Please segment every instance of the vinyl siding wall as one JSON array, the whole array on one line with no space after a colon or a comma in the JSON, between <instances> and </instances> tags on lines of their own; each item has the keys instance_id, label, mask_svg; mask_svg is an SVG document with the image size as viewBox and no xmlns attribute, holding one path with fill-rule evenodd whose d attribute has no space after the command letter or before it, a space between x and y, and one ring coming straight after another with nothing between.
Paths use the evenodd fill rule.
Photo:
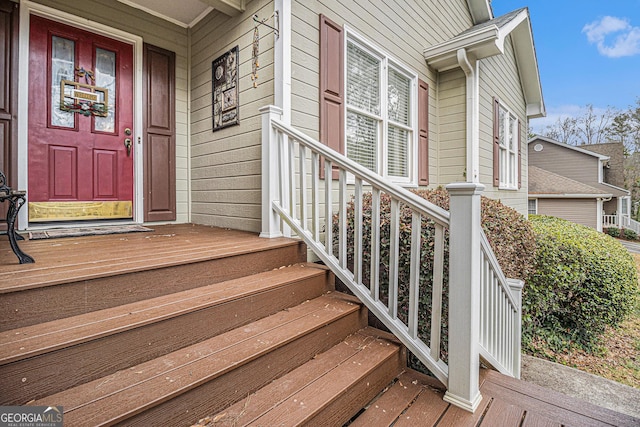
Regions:
<instances>
[{"instance_id":1,"label":"vinyl siding wall","mask_svg":"<svg viewBox=\"0 0 640 427\"><path fill-rule=\"evenodd\" d=\"M540 140L535 140L529 146L529 164L533 166L537 166L549 171L588 185L598 184L599 159L591 155L583 153ZM542 151L537 152L533 148L540 143L543 147Z\"/></svg>"},{"instance_id":2,"label":"vinyl siding wall","mask_svg":"<svg viewBox=\"0 0 640 427\"><path fill-rule=\"evenodd\" d=\"M186 29L114 0L87 0L79 1L57 0L37 0L35 2L70 14L109 26L128 33L142 37L145 42L176 53L176 196L177 222L189 222L189 211L188 184L189 176L188 167L188 95L188 85L187 81L188 60L187 56L188 36Z\"/></svg>"},{"instance_id":3,"label":"vinyl siding wall","mask_svg":"<svg viewBox=\"0 0 640 427\"><path fill-rule=\"evenodd\" d=\"M503 203L517 210L523 214L527 213L528 178L527 173L527 135L528 125L526 115L526 105L523 90L521 86L512 40L509 36L505 42L505 54L484 59L480 61L480 180L486 187L484 194L491 198L498 199ZM500 190L493 185L493 97L497 97L503 105L520 119L521 145L521 188L517 190Z\"/></svg>"},{"instance_id":4,"label":"vinyl siding wall","mask_svg":"<svg viewBox=\"0 0 640 427\"><path fill-rule=\"evenodd\" d=\"M435 184L444 185L454 182L466 182L466 77L461 68L439 74L438 95L439 131L437 148L437 179Z\"/></svg>"},{"instance_id":5,"label":"vinyl siding wall","mask_svg":"<svg viewBox=\"0 0 640 427\"><path fill-rule=\"evenodd\" d=\"M460 68L438 74L427 66L423 54L424 48L443 42L469 28L472 22L466 1L431 2L397 1L326 1L309 2L293 1L292 23L292 124L318 140L319 134L319 74L319 14L324 14L339 25L344 25L408 67L417 72L420 78L429 84L429 183L433 187L466 180L466 77ZM526 141L527 129L524 95L521 87L511 39L506 42L506 55L482 60L480 67L481 98L480 103L480 179L486 188L485 195L500 200L526 215L527 209ZM522 133L522 188L517 191L501 191L493 187L493 160L492 131L493 127L492 96L497 96L520 118Z\"/></svg>"},{"instance_id":6,"label":"vinyl siding wall","mask_svg":"<svg viewBox=\"0 0 640 427\"><path fill-rule=\"evenodd\" d=\"M439 76L427 66L423 53L425 47L440 43L470 27L472 23L466 0L454 0L445 2L385 1L344 0L336 1L292 1L292 125L300 129L313 138L319 139L319 15L323 14L336 23L347 27L399 62L417 73L429 86L429 170L431 186L446 183L437 175L441 164L446 161L451 175L457 175L456 182L462 179L458 164L450 166L457 161L446 157L458 155L460 146L464 147L464 111L458 124L452 124L447 141L450 145L444 153L445 158L441 158L438 129L440 109L438 102L439 92L437 85ZM452 82L444 95L449 97L445 111L450 121L458 120L460 104L464 110L464 79L462 74L462 88L456 88L457 82ZM460 75L453 73L452 80L460 79ZM458 161L465 163L464 157Z\"/></svg>"},{"instance_id":7,"label":"vinyl siding wall","mask_svg":"<svg viewBox=\"0 0 640 427\"><path fill-rule=\"evenodd\" d=\"M253 14L263 18L270 16L274 9L272 1L256 0L248 2L246 11L235 18L214 11L194 27L191 34L192 52L191 62L192 68L192 124L191 131L192 143L191 156L192 173L192 221L197 223L257 232L261 230L261 118L259 108L274 103L273 58L274 36L266 27L260 27L258 87L254 88L251 78L252 68L252 46L254 34ZM212 61L237 45L239 48L239 110L240 124L212 132Z\"/></svg>"},{"instance_id":8,"label":"vinyl siding wall","mask_svg":"<svg viewBox=\"0 0 640 427\"><path fill-rule=\"evenodd\" d=\"M593 228L597 228L597 201L594 199L538 199L538 214L558 217L580 224L588 226Z\"/></svg>"}]
</instances>

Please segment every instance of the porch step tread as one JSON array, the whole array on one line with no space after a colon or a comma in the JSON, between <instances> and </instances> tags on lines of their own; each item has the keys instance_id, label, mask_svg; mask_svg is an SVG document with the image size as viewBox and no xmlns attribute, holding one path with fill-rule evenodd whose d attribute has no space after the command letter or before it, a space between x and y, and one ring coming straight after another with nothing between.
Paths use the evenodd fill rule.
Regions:
<instances>
[{"instance_id":1,"label":"porch step tread","mask_svg":"<svg viewBox=\"0 0 640 427\"><path fill-rule=\"evenodd\" d=\"M436 425L450 405L443 400L444 394L443 386L436 380L414 371L409 370L397 379L398 381L369 406L355 421L352 425L359 426L369 426L371 420L381 420L375 425L386 426L410 427L418 425Z\"/></svg>"},{"instance_id":2,"label":"porch step tread","mask_svg":"<svg viewBox=\"0 0 640 427\"><path fill-rule=\"evenodd\" d=\"M425 390L443 395L442 386L434 379L425 384L425 376L418 373L412 370L407 370L400 375L397 379L366 407L364 412L357 417L350 425L350 427L367 427L372 425L385 426L390 426L397 422L401 423L405 420L411 421L411 415L405 415L403 419L400 419L401 415L410 407ZM417 422L418 417L414 417L413 421Z\"/></svg>"},{"instance_id":3,"label":"porch step tread","mask_svg":"<svg viewBox=\"0 0 640 427\"><path fill-rule=\"evenodd\" d=\"M58 242L50 244L60 246L54 250L64 251L65 256L69 261L51 264L38 255L37 251L30 250L34 257L38 258L38 262L25 267L20 275L10 269L0 272L0 294L13 292L53 285L98 278L154 269L195 263L262 251L299 244L300 243L287 239L259 239L256 235L244 241L238 239L205 246L192 244L187 241L171 241L171 245L155 246L152 256L144 251L137 253L123 250L128 242L126 238L121 241L105 240L106 246L100 246L100 259L96 259L94 253L86 251L88 244L76 244L78 239L74 242ZM145 237L149 239L155 239L164 237L153 234Z\"/></svg>"},{"instance_id":4,"label":"porch step tread","mask_svg":"<svg viewBox=\"0 0 640 427\"><path fill-rule=\"evenodd\" d=\"M307 264L299 264L293 266L256 274L241 278L175 293L88 313L7 331L0 332L0 365L38 355L150 324L182 315L186 313L211 307L265 292L292 282L314 277L325 277L326 271Z\"/></svg>"},{"instance_id":5,"label":"porch step tread","mask_svg":"<svg viewBox=\"0 0 640 427\"><path fill-rule=\"evenodd\" d=\"M399 357L400 347L396 340L371 328L367 327L350 336L327 351L318 355L310 361L219 413L201 420L199 424L204 424L212 421L216 426L279 425L299 425L310 422L325 425L342 425L367 402L367 396L375 395L402 369Z\"/></svg>"},{"instance_id":6,"label":"porch step tread","mask_svg":"<svg viewBox=\"0 0 640 427\"><path fill-rule=\"evenodd\" d=\"M336 293L335 296L322 296L207 340L155 359L73 388L32 402L36 405L55 403L64 406L66 422L72 425L96 426L115 423L139 414L217 378L270 356L278 354L278 350L286 348L290 352L289 357L282 357L283 365L297 352L307 352L312 350L309 345L295 345L303 337L318 334L325 336L331 335L324 329L343 320L353 332L361 327L362 322L359 315L360 307L349 298L342 298ZM261 377L265 371L276 371L275 367L268 365L259 370L251 369L255 377ZM246 386L260 388L263 384L250 384ZM251 373L244 381L251 381ZM336 333L345 333L342 328ZM314 354L302 355L310 358ZM236 390L241 396L245 392ZM327 348L334 344L329 342Z\"/></svg>"}]
</instances>

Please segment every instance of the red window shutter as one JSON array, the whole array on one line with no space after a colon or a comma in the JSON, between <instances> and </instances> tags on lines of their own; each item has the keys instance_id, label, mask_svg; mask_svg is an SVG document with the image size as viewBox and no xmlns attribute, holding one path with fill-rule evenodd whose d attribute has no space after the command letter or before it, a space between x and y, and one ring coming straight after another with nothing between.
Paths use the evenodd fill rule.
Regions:
<instances>
[{"instance_id":1,"label":"red window shutter","mask_svg":"<svg viewBox=\"0 0 640 427\"><path fill-rule=\"evenodd\" d=\"M498 187L500 183L500 162L499 119L499 113L500 107L498 99L494 97L493 100L493 186Z\"/></svg>"},{"instance_id":2,"label":"red window shutter","mask_svg":"<svg viewBox=\"0 0 640 427\"><path fill-rule=\"evenodd\" d=\"M320 105L320 141L332 149L345 155L344 132L344 32L342 27L330 20L321 13L320 18ZM323 169L324 161L321 160L321 176L323 176ZM334 170L334 180L338 175Z\"/></svg>"},{"instance_id":3,"label":"red window shutter","mask_svg":"<svg viewBox=\"0 0 640 427\"><path fill-rule=\"evenodd\" d=\"M418 125L419 129L418 138L418 181L419 185L429 185L429 156L428 133L428 129L429 115L428 111L429 97L429 87L427 83L419 79L418 90Z\"/></svg>"},{"instance_id":4,"label":"red window shutter","mask_svg":"<svg viewBox=\"0 0 640 427\"><path fill-rule=\"evenodd\" d=\"M521 122L518 118L518 137L517 141L518 147L518 188L519 190L522 186L522 158L521 160L522 154L521 127Z\"/></svg>"}]
</instances>

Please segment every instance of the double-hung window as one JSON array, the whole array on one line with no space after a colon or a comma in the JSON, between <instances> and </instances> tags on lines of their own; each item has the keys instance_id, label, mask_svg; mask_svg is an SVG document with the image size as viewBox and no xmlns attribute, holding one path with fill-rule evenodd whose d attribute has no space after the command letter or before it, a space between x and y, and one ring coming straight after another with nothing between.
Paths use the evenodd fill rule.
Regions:
<instances>
[{"instance_id":1,"label":"double-hung window","mask_svg":"<svg viewBox=\"0 0 640 427\"><path fill-rule=\"evenodd\" d=\"M518 189L519 165L519 122L516 116L507 109L501 103L497 102L495 103L496 114L494 126L496 149L493 154L498 156L498 164L493 166L499 168L497 175L499 178L498 186L502 189Z\"/></svg>"},{"instance_id":2,"label":"double-hung window","mask_svg":"<svg viewBox=\"0 0 640 427\"><path fill-rule=\"evenodd\" d=\"M387 56L348 32L346 46L345 76L346 96L346 156L367 168L398 183L416 183L416 159L417 111L417 75L406 70Z\"/></svg>"}]
</instances>

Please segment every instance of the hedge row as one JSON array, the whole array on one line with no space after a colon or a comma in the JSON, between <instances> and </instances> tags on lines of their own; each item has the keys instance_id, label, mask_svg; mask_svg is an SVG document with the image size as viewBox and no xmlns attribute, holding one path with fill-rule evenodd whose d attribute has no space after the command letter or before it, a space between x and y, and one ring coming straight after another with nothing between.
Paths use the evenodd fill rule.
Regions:
<instances>
[{"instance_id":1,"label":"hedge row","mask_svg":"<svg viewBox=\"0 0 640 427\"><path fill-rule=\"evenodd\" d=\"M554 217L533 216L529 218L535 232L537 247L534 272L526 282L523 297L523 344L526 351L536 354L545 346L556 352L576 346L591 351L607 325L615 326L627 316L632 309L637 288L637 273L634 261L626 249L613 238L594 229Z\"/></svg>"}]
</instances>

